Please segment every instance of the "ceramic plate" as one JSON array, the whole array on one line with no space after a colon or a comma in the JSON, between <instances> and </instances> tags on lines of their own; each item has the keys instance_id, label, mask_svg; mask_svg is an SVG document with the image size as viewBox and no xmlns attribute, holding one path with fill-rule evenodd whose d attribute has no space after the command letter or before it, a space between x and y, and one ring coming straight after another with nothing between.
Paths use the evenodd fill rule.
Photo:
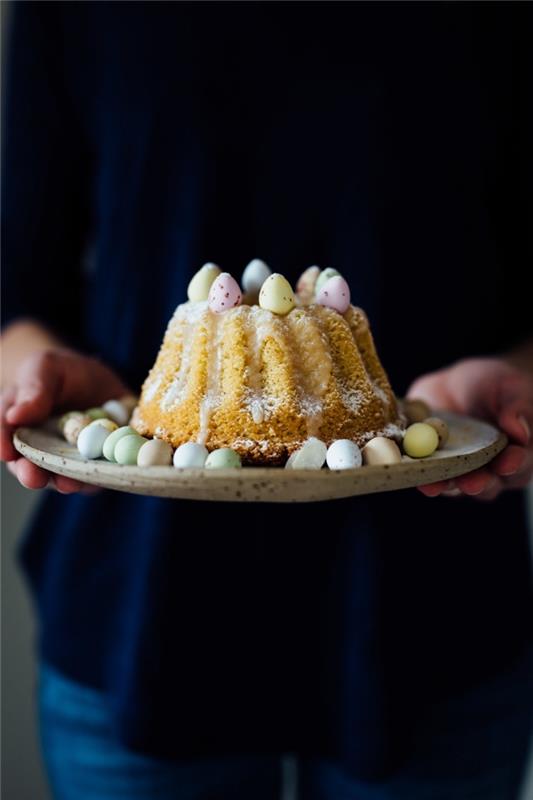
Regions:
<instances>
[{"instance_id":1,"label":"ceramic plate","mask_svg":"<svg viewBox=\"0 0 533 800\"><path fill-rule=\"evenodd\" d=\"M438 480L450 479L479 468L497 455L507 444L506 436L488 424L471 418L440 412L439 416L447 421L450 427L450 437L445 447L427 458L414 459L404 456L401 463L388 466L366 466L346 471L314 470L288 470L273 467L265 468L247 467L240 469L211 470L164 467L141 468L134 466L122 466L103 460L90 461L83 458L76 449L61 438L53 424L39 428L19 428L14 441L18 451L30 461L55 473L73 478L108 489L154 496L209 501L258 502L313 502L408 488Z\"/></svg>"}]
</instances>

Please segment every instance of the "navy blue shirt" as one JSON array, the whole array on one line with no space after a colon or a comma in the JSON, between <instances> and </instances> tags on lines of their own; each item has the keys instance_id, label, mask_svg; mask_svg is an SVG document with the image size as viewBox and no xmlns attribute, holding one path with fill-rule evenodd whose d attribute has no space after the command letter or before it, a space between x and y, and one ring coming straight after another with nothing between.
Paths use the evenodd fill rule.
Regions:
<instances>
[{"instance_id":1,"label":"navy blue shirt","mask_svg":"<svg viewBox=\"0 0 533 800\"><path fill-rule=\"evenodd\" d=\"M380 355L398 395L419 375L463 357L505 351L532 333L527 294L517 289L531 257L531 129L528 51L531 8L523 5L339 3L20 4L14 10L6 88L3 223L5 321L21 315L37 318L84 351L99 355L137 390L153 362L165 328L193 273L209 259L238 277L250 258L259 257L293 281L312 263L339 268L351 284L352 298L370 317ZM24 540L20 555L37 604L41 656L71 677L105 691L121 741L139 751L172 758L231 753L293 752L334 757L357 775L382 776L400 761L419 717L434 703L511 667L531 641L531 579L523 492L507 493L492 504L424 498L414 490L313 505L238 505L169 501L106 491L97 497L46 495Z\"/></svg>"}]
</instances>

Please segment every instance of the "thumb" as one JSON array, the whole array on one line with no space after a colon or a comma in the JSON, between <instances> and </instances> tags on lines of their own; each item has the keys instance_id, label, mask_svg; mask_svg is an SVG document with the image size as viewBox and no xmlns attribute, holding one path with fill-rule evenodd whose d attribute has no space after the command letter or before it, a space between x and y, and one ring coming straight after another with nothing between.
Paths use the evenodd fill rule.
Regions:
<instances>
[{"instance_id":1,"label":"thumb","mask_svg":"<svg viewBox=\"0 0 533 800\"><path fill-rule=\"evenodd\" d=\"M506 380L501 384L498 396L498 423L502 430L522 446L527 446L530 442L533 425L533 391L528 391L522 382Z\"/></svg>"},{"instance_id":2,"label":"thumb","mask_svg":"<svg viewBox=\"0 0 533 800\"><path fill-rule=\"evenodd\" d=\"M35 424L42 422L50 415L61 384L61 374L57 357L50 352L33 356L24 363L17 379L16 391L12 405L6 413L6 420L10 425Z\"/></svg>"}]
</instances>

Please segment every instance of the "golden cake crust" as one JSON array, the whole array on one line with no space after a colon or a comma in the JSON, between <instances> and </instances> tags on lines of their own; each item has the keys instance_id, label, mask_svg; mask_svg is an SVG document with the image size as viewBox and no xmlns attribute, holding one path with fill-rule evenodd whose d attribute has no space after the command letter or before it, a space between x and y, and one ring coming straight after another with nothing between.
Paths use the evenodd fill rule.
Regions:
<instances>
[{"instance_id":1,"label":"golden cake crust","mask_svg":"<svg viewBox=\"0 0 533 800\"><path fill-rule=\"evenodd\" d=\"M229 446L239 453L245 464L281 464L311 436L319 437L328 445L337 439L348 438L361 445L376 435L400 437L402 428L394 395L376 352L366 316L362 310L351 306L344 315L318 304L295 308L284 317L256 306L241 305L222 314L212 313L206 302L180 304L169 324L158 357L143 386L140 401L131 423L139 433L164 439L176 447L187 441L203 442L209 450Z\"/></svg>"}]
</instances>

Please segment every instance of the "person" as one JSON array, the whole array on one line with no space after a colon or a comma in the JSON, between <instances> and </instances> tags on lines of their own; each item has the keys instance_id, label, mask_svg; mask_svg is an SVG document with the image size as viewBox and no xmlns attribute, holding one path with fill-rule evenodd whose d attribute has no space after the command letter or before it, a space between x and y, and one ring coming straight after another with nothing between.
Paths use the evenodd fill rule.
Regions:
<instances>
[{"instance_id":1,"label":"person","mask_svg":"<svg viewBox=\"0 0 533 800\"><path fill-rule=\"evenodd\" d=\"M532 473L533 379L531 296L525 289L530 262L531 164L528 69L531 7L487 4L23 3L14 5L5 91L3 234L3 459L24 486L47 491L21 546L20 558L37 608L40 724L44 756L54 795L62 800L105 798L278 798L281 754L297 756L301 800L418 798L517 800L526 762L533 708L531 573L524 491ZM139 388L155 356L167 321L200 264L213 260L236 276L255 255L293 282L310 263L337 267L350 283L353 301L367 311L382 359L396 393L425 398L432 406L484 418L507 433L509 444L489 465L452 481L399 492L307 505L197 503L99 492L31 464L13 450L12 435L18 425L37 425L62 409L90 407Z\"/></svg>"}]
</instances>

